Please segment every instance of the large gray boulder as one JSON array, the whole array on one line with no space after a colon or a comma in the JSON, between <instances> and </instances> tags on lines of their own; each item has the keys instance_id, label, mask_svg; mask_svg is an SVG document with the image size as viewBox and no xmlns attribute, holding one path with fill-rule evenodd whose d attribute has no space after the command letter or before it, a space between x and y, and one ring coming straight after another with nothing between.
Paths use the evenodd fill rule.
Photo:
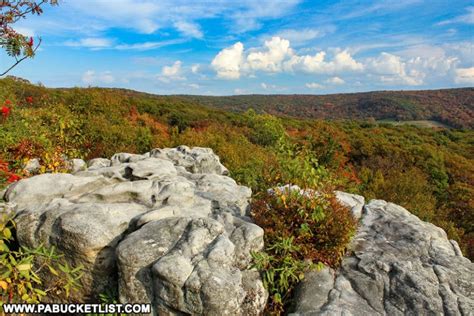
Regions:
<instances>
[{"instance_id":1,"label":"large gray boulder","mask_svg":"<svg viewBox=\"0 0 474 316\"><path fill-rule=\"evenodd\" d=\"M3 197L16 214L18 241L24 246L35 247L41 244L57 247L72 265L83 265L85 274L81 279L82 289L72 299L83 301L93 300L101 293L118 287L121 303L151 303L155 314L257 315L262 312L268 295L256 270L250 269L252 251L263 249L263 230L251 222L247 216L251 191L226 176L227 170L210 149L181 147L171 149L157 149L143 155L122 153L114 155L111 159L99 158L80 165L73 174L45 174L22 180L10 186ZM2 203L0 209L3 213L8 204Z\"/></svg>"},{"instance_id":2,"label":"large gray boulder","mask_svg":"<svg viewBox=\"0 0 474 316\"><path fill-rule=\"evenodd\" d=\"M329 268L309 273L296 291L295 308L295 315L466 315L474 315L474 263L463 257L456 242L448 240L445 232L440 228L422 221L400 206L380 200L372 200L363 210L359 230L351 243L348 255L343 259L341 267L335 271ZM351 200L349 196L340 197L347 201Z\"/></svg>"}]
</instances>

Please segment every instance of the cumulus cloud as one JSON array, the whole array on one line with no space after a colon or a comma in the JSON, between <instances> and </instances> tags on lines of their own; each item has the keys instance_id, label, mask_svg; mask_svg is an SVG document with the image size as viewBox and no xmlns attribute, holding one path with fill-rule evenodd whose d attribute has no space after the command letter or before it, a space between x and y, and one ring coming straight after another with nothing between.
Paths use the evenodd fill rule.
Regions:
<instances>
[{"instance_id":1,"label":"cumulus cloud","mask_svg":"<svg viewBox=\"0 0 474 316\"><path fill-rule=\"evenodd\" d=\"M354 60L350 53L344 50L339 52L334 55L333 60L326 60L326 52L322 51L317 53L314 55L305 55L301 56L295 55L285 63L285 68L290 71L300 71L308 73L321 74L333 74L348 71L350 72L355 71L360 71L364 69L363 64Z\"/></svg>"},{"instance_id":2,"label":"cumulus cloud","mask_svg":"<svg viewBox=\"0 0 474 316\"><path fill-rule=\"evenodd\" d=\"M291 74L304 73L314 75L327 75L331 77L324 82L330 85L340 85L346 83L342 78L348 76L360 80L375 80L376 84L395 86L418 86L446 78L451 78L456 83L469 83L468 69L472 64L472 44L465 42L434 47L427 45L415 45L398 52L383 52L377 55L360 60L356 60L351 54L349 49L335 49L328 52L320 51L313 54L300 54L291 48L291 44L289 40L274 36L272 39L265 41L262 47L253 47L245 49L243 44L239 42L230 47L224 49L217 54L211 65L216 72L218 78L237 80L243 76L250 78L256 77L260 73L287 73ZM312 85L310 82L308 88L323 88L320 84Z\"/></svg>"},{"instance_id":3,"label":"cumulus cloud","mask_svg":"<svg viewBox=\"0 0 474 316\"><path fill-rule=\"evenodd\" d=\"M82 82L89 85L96 84L109 84L115 82L115 78L110 71L105 71L100 73L96 73L96 72L92 70L88 70L83 74L82 78Z\"/></svg>"},{"instance_id":4,"label":"cumulus cloud","mask_svg":"<svg viewBox=\"0 0 474 316\"><path fill-rule=\"evenodd\" d=\"M326 59L326 52L322 51L312 55L299 55L291 48L290 41L279 37L273 37L271 40L265 41L264 46L250 49L245 52L243 44L239 42L230 47L226 48L219 52L212 62L212 66L217 73L218 78L233 79L239 79L242 74L251 75L259 71L270 73L284 72L302 72L318 74L334 74L345 71L360 71L364 69L363 64L355 60L348 51L344 50L336 52L331 60Z\"/></svg>"},{"instance_id":5,"label":"cumulus cloud","mask_svg":"<svg viewBox=\"0 0 474 316\"><path fill-rule=\"evenodd\" d=\"M377 57L368 59L367 63L368 67L372 73L380 75L380 80L385 83L396 84L410 85L414 86L423 84L423 80L426 74L414 68L408 69L407 63L402 60L400 56L384 52L383 52Z\"/></svg>"},{"instance_id":6,"label":"cumulus cloud","mask_svg":"<svg viewBox=\"0 0 474 316\"><path fill-rule=\"evenodd\" d=\"M182 71L182 63L180 60L176 60L171 66L164 66L161 71L161 75L158 76L158 79L163 82L168 82L176 80L183 80L187 79L183 76Z\"/></svg>"},{"instance_id":7,"label":"cumulus cloud","mask_svg":"<svg viewBox=\"0 0 474 316\"><path fill-rule=\"evenodd\" d=\"M323 89L324 87L324 86L318 83L313 82L311 83L306 83L306 85L305 86L310 89Z\"/></svg>"},{"instance_id":8,"label":"cumulus cloud","mask_svg":"<svg viewBox=\"0 0 474 316\"><path fill-rule=\"evenodd\" d=\"M213 60L211 64L212 68L216 71L219 78L226 79L240 79L240 73L241 67L243 60L243 55L244 47L241 42L236 42L233 46L226 48L219 52Z\"/></svg>"},{"instance_id":9,"label":"cumulus cloud","mask_svg":"<svg viewBox=\"0 0 474 316\"><path fill-rule=\"evenodd\" d=\"M171 66L164 66L162 69L162 75L164 76L171 77L176 76L180 71L182 62L178 60Z\"/></svg>"},{"instance_id":10,"label":"cumulus cloud","mask_svg":"<svg viewBox=\"0 0 474 316\"><path fill-rule=\"evenodd\" d=\"M270 40L264 42L264 49L251 52L247 55L246 61L249 68L253 70L259 70L267 72L280 72L282 69L282 64L285 59L293 55L293 51L290 47L290 42L286 40L279 37L274 37Z\"/></svg>"},{"instance_id":11,"label":"cumulus cloud","mask_svg":"<svg viewBox=\"0 0 474 316\"><path fill-rule=\"evenodd\" d=\"M459 68L455 70L455 82L459 84L474 84L474 67L469 67L471 68Z\"/></svg>"},{"instance_id":12,"label":"cumulus cloud","mask_svg":"<svg viewBox=\"0 0 474 316\"><path fill-rule=\"evenodd\" d=\"M336 85L340 85L345 84L345 81L341 78L336 76L331 78L330 78L325 81L326 83Z\"/></svg>"}]
</instances>

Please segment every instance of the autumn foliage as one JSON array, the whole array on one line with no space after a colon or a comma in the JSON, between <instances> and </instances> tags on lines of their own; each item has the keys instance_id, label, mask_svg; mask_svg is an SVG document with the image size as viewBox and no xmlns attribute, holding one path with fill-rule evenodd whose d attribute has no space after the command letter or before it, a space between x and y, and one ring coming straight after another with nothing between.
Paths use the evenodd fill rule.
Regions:
<instances>
[{"instance_id":1,"label":"autumn foliage","mask_svg":"<svg viewBox=\"0 0 474 316\"><path fill-rule=\"evenodd\" d=\"M213 148L238 182L251 187L254 192L261 192L275 184L284 184L278 173L270 173L271 168L283 171L285 165L278 162L277 140L284 134L288 135L293 150L303 149L303 155L309 154L331 175L335 188L364 195L366 199L381 198L402 205L424 220L430 221L446 230L449 237L458 241L465 254L473 259L474 221L474 177L473 144L469 140L474 137L473 130L412 127L365 121L349 121L333 122L318 120L282 119L256 111L242 114L200 106L181 96L154 96L126 90L110 89L48 89L8 78L0 81L0 107L8 108L8 116L0 116L0 158L9 164L8 172L22 176L22 167L28 159L39 158L45 171L62 171L64 166L61 161L65 156L82 158L107 157L117 152L144 152L156 147L169 147L183 144ZM5 185L9 177L4 173L1 181ZM254 102L260 102L257 95Z\"/></svg>"}]
</instances>

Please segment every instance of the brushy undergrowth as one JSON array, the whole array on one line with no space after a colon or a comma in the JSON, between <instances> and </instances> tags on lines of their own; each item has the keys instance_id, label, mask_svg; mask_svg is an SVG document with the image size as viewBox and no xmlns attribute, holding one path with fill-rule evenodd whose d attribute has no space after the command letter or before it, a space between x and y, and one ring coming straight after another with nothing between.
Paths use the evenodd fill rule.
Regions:
<instances>
[{"instance_id":1,"label":"brushy undergrowth","mask_svg":"<svg viewBox=\"0 0 474 316\"><path fill-rule=\"evenodd\" d=\"M50 248L40 246L33 249L25 247L19 247L15 239L15 223L7 213L0 214L0 314L4 303L38 303L42 301L47 297L53 297L67 299L72 293L80 288L80 280L83 268L83 266L73 267L68 264L63 255L59 254L54 247ZM48 285L46 285L41 278L45 270L49 271Z\"/></svg>"},{"instance_id":2,"label":"brushy undergrowth","mask_svg":"<svg viewBox=\"0 0 474 316\"><path fill-rule=\"evenodd\" d=\"M291 298L295 287L304 277L305 272L310 270L319 269L325 265L336 267L340 262L348 244L356 229L356 221L348 208L340 204L334 196L332 182L326 170L318 164L317 159L304 149L295 147L282 138L279 144L278 162L281 167L274 170L273 175L276 184L289 183L287 185L257 194L254 198L252 204L252 216L256 224L264 229L265 248L263 252L253 253L254 265L261 272L264 284L270 295L269 302L266 309L266 313L276 315L286 312L291 304Z\"/></svg>"}]
</instances>

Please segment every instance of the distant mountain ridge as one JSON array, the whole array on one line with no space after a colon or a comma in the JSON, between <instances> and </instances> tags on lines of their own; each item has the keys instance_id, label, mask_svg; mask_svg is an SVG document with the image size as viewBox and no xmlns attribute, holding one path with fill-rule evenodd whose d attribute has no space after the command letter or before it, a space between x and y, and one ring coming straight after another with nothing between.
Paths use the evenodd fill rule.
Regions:
<instances>
[{"instance_id":1,"label":"distant mountain ridge","mask_svg":"<svg viewBox=\"0 0 474 316\"><path fill-rule=\"evenodd\" d=\"M128 97L144 97L157 101L161 104L173 103L185 105L194 108L201 106L227 111L240 112L252 109L260 113L268 113L273 115L307 119L342 120L346 119L361 120L394 121L426 121L432 126L446 126L456 128L474 129L474 87L432 90L394 91L380 91L318 95L293 94L277 95L263 95L259 94L227 96L175 95L161 95L120 88L98 88L104 91L117 91ZM2 83L11 80L24 87L30 85L29 81L18 77L9 76L0 80L0 90L2 87ZM70 90L71 88L54 88L50 90Z\"/></svg>"},{"instance_id":2,"label":"distant mountain ridge","mask_svg":"<svg viewBox=\"0 0 474 316\"><path fill-rule=\"evenodd\" d=\"M177 96L193 103L234 111L243 111L252 108L259 112L302 118L337 119L367 119L405 121L418 120L428 120L437 121L452 127L474 129L474 88L466 88L411 91L384 91L323 95L250 95L228 96L206 96L184 95Z\"/></svg>"}]
</instances>

